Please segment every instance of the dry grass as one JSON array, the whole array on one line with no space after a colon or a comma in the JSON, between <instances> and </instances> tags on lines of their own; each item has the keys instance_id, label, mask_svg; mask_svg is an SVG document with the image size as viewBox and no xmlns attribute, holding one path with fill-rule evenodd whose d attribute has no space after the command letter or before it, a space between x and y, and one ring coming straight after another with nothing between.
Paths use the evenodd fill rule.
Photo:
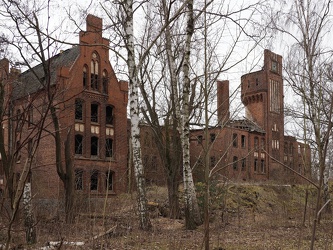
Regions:
<instances>
[{"instance_id":1,"label":"dry grass","mask_svg":"<svg viewBox=\"0 0 333 250\"><path fill-rule=\"evenodd\" d=\"M284 249L288 250L297 249L309 249L311 236L311 222L313 218L313 200L315 196L314 190L310 190L310 200L307 208L306 223L302 225L305 196L305 188L301 186L288 187L248 185L244 186L230 185L221 187L217 186L212 188L212 205L210 229L210 235L211 249L217 250L223 249L232 250ZM203 249L203 226L193 231L184 230L184 220L172 220L159 215L158 205L165 205L167 201L166 189L159 187L150 187L148 195L152 205L151 218L153 229L149 232L143 232L138 229L137 216L135 212L135 194L123 194L108 201L105 213L101 212L96 202L92 205L85 203L86 209L81 209L74 225L67 225L56 217L39 219L38 227L39 243L29 248L36 249L46 245L48 241L84 242L85 246L70 246L63 244L60 249L156 249L166 250L181 249ZM322 218L317 234L316 249L333 249L333 225L330 214L325 214ZM23 235L21 231L15 238L18 245L22 241ZM93 237L103 234L108 229L109 233L94 239Z\"/></svg>"}]
</instances>

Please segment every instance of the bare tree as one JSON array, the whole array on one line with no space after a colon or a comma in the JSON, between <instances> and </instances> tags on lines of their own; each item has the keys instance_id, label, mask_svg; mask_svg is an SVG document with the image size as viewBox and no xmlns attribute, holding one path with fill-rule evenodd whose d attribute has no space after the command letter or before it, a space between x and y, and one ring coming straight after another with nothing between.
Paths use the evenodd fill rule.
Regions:
<instances>
[{"instance_id":1,"label":"bare tree","mask_svg":"<svg viewBox=\"0 0 333 250\"><path fill-rule=\"evenodd\" d=\"M274 28L293 39L293 44L288 51L287 62L285 68L287 75L286 80L300 101L301 107L296 107L293 112L296 118L304 121L302 124L304 140L310 143L315 154L315 159L318 164L318 193L317 197L315 215L312 227L312 232L311 249L314 248L316 229L322 204L321 200L323 192L325 193L326 180L325 175L327 167L326 165L328 148L331 137L332 129L332 116L333 108L332 89L327 81L324 74L325 66L331 59L329 55L330 50L326 47L328 42L328 32L331 26L329 17L331 13L330 9L331 5L331 1L315 1L309 0L305 1L293 0L287 12L279 12L282 16L287 24L287 28L282 24L274 22ZM275 17L271 20L277 20Z\"/></svg>"}]
</instances>

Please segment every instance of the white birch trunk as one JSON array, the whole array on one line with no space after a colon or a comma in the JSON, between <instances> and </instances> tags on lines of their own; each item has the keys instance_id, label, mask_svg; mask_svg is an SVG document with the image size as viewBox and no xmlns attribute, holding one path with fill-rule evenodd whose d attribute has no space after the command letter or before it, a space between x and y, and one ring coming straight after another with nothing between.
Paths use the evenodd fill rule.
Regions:
<instances>
[{"instance_id":1,"label":"white birch trunk","mask_svg":"<svg viewBox=\"0 0 333 250\"><path fill-rule=\"evenodd\" d=\"M134 41L133 18L133 0L126 0L124 5L126 18L125 28L126 38L126 44L128 55L127 62L129 74L130 100L131 131L131 135L133 155L133 159L134 171L136 179L137 186L138 200L138 209L140 224L140 228L144 230L149 230L151 226L148 209L147 210L146 188L144 174L144 172L141 155L140 136L140 132L139 123L140 119L139 114L138 93L139 89L138 81L136 75L136 67L134 49Z\"/></svg>"},{"instance_id":2,"label":"white birch trunk","mask_svg":"<svg viewBox=\"0 0 333 250\"><path fill-rule=\"evenodd\" d=\"M189 229L195 228L197 224L198 225L202 223L197 200L195 188L193 180L192 170L190 164L190 144L189 139L190 135L189 120L189 105L190 87L189 66L190 62L191 40L194 28L193 13L193 0L187 2L187 6L188 13L187 20L187 29L186 31L187 35L185 45L183 68L183 94L181 116L181 139L183 151L183 170L184 192L185 203L187 215L187 220L193 220L194 224L190 221L186 222L186 227Z\"/></svg>"},{"instance_id":3,"label":"white birch trunk","mask_svg":"<svg viewBox=\"0 0 333 250\"><path fill-rule=\"evenodd\" d=\"M23 198L24 215L24 220L26 235L26 241L28 244L32 244L36 243L36 236L35 223L32 206L31 191L31 183L26 183L24 187Z\"/></svg>"}]
</instances>

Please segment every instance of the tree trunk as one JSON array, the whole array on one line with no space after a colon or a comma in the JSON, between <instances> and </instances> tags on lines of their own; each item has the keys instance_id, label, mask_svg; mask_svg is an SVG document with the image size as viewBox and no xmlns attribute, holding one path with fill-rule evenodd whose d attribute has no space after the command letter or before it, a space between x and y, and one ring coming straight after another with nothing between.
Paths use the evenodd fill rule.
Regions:
<instances>
[{"instance_id":1,"label":"tree trunk","mask_svg":"<svg viewBox=\"0 0 333 250\"><path fill-rule=\"evenodd\" d=\"M140 134L139 122L140 120L139 112L138 93L139 89L136 69L134 47L133 13L133 0L126 0L124 3L125 27L127 55L127 63L129 75L130 99L130 105L131 127L131 135L133 155L134 172L135 174L137 187L138 197L138 206L139 222L141 230L151 230L151 222L150 222L146 196L146 186L142 161L141 155Z\"/></svg>"},{"instance_id":2,"label":"tree trunk","mask_svg":"<svg viewBox=\"0 0 333 250\"><path fill-rule=\"evenodd\" d=\"M24 218L24 222L26 234L26 242L29 244L35 244L37 241L35 222L34 216L32 208L31 189L31 182L30 184L29 182L25 184L23 195Z\"/></svg>"},{"instance_id":3,"label":"tree trunk","mask_svg":"<svg viewBox=\"0 0 333 250\"><path fill-rule=\"evenodd\" d=\"M169 218L172 219L179 219L180 217L179 201L179 197L178 193L179 183L175 174L170 174L169 176L168 174L167 181L168 195L169 207L170 211L169 212Z\"/></svg>"}]
</instances>

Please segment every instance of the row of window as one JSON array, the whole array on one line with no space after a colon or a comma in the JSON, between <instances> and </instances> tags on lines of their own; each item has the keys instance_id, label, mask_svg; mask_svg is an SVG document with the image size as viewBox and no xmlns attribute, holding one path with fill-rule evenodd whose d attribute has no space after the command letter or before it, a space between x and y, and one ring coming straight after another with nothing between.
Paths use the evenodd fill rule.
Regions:
<instances>
[{"instance_id":1,"label":"row of window","mask_svg":"<svg viewBox=\"0 0 333 250\"><path fill-rule=\"evenodd\" d=\"M83 78L82 83L83 81L83 88L104 93L107 94L108 92L108 84L109 80L108 73L105 69L102 72L102 77L100 77L99 61L99 57L97 53L95 51L92 55L92 60L90 66L90 80L89 77L89 69L88 65L84 65L83 68Z\"/></svg>"},{"instance_id":2,"label":"row of window","mask_svg":"<svg viewBox=\"0 0 333 250\"><path fill-rule=\"evenodd\" d=\"M90 155L93 156L97 157L99 154L99 138L95 136L92 136L90 139ZM75 137L75 154L78 155L82 155L83 153L84 139L82 135L80 134L76 134ZM107 138L106 140L105 138L105 143L104 147L105 151L105 157L113 157L113 141L111 138Z\"/></svg>"},{"instance_id":3,"label":"row of window","mask_svg":"<svg viewBox=\"0 0 333 250\"><path fill-rule=\"evenodd\" d=\"M113 183L114 173L110 171L105 172L97 171L99 170L94 170L90 172L86 172L89 176L89 181L88 178L84 178L84 170L80 169L75 169L75 189L78 190L84 190L87 188L85 182L87 179L89 182L89 190L92 191L105 191L107 190L112 191L113 189Z\"/></svg>"},{"instance_id":4,"label":"row of window","mask_svg":"<svg viewBox=\"0 0 333 250\"><path fill-rule=\"evenodd\" d=\"M242 158L240 161L237 156L233 156L233 160L232 164L233 168L234 171L238 171L239 167L239 163L240 163L241 171L245 171L246 169L246 158ZM255 158L254 161L254 172L259 173L257 172L264 173L265 173L265 163L264 159L261 159L260 162L260 167L259 164L259 159ZM214 167L216 163L216 159L215 156L211 156L210 159L210 167Z\"/></svg>"},{"instance_id":5,"label":"row of window","mask_svg":"<svg viewBox=\"0 0 333 250\"><path fill-rule=\"evenodd\" d=\"M84 101L80 99L76 99L75 102L75 120L78 120L83 121L84 119ZM99 118L99 109L100 105L97 103L91 103L90 107L91 115L91 119L90 117L91 122L98 123L99 123L100 119ZM108 125L113 125L114 120L113 117L113 107L109 105L105 107L105 123Z\"/></svg>"}]
</instances>

